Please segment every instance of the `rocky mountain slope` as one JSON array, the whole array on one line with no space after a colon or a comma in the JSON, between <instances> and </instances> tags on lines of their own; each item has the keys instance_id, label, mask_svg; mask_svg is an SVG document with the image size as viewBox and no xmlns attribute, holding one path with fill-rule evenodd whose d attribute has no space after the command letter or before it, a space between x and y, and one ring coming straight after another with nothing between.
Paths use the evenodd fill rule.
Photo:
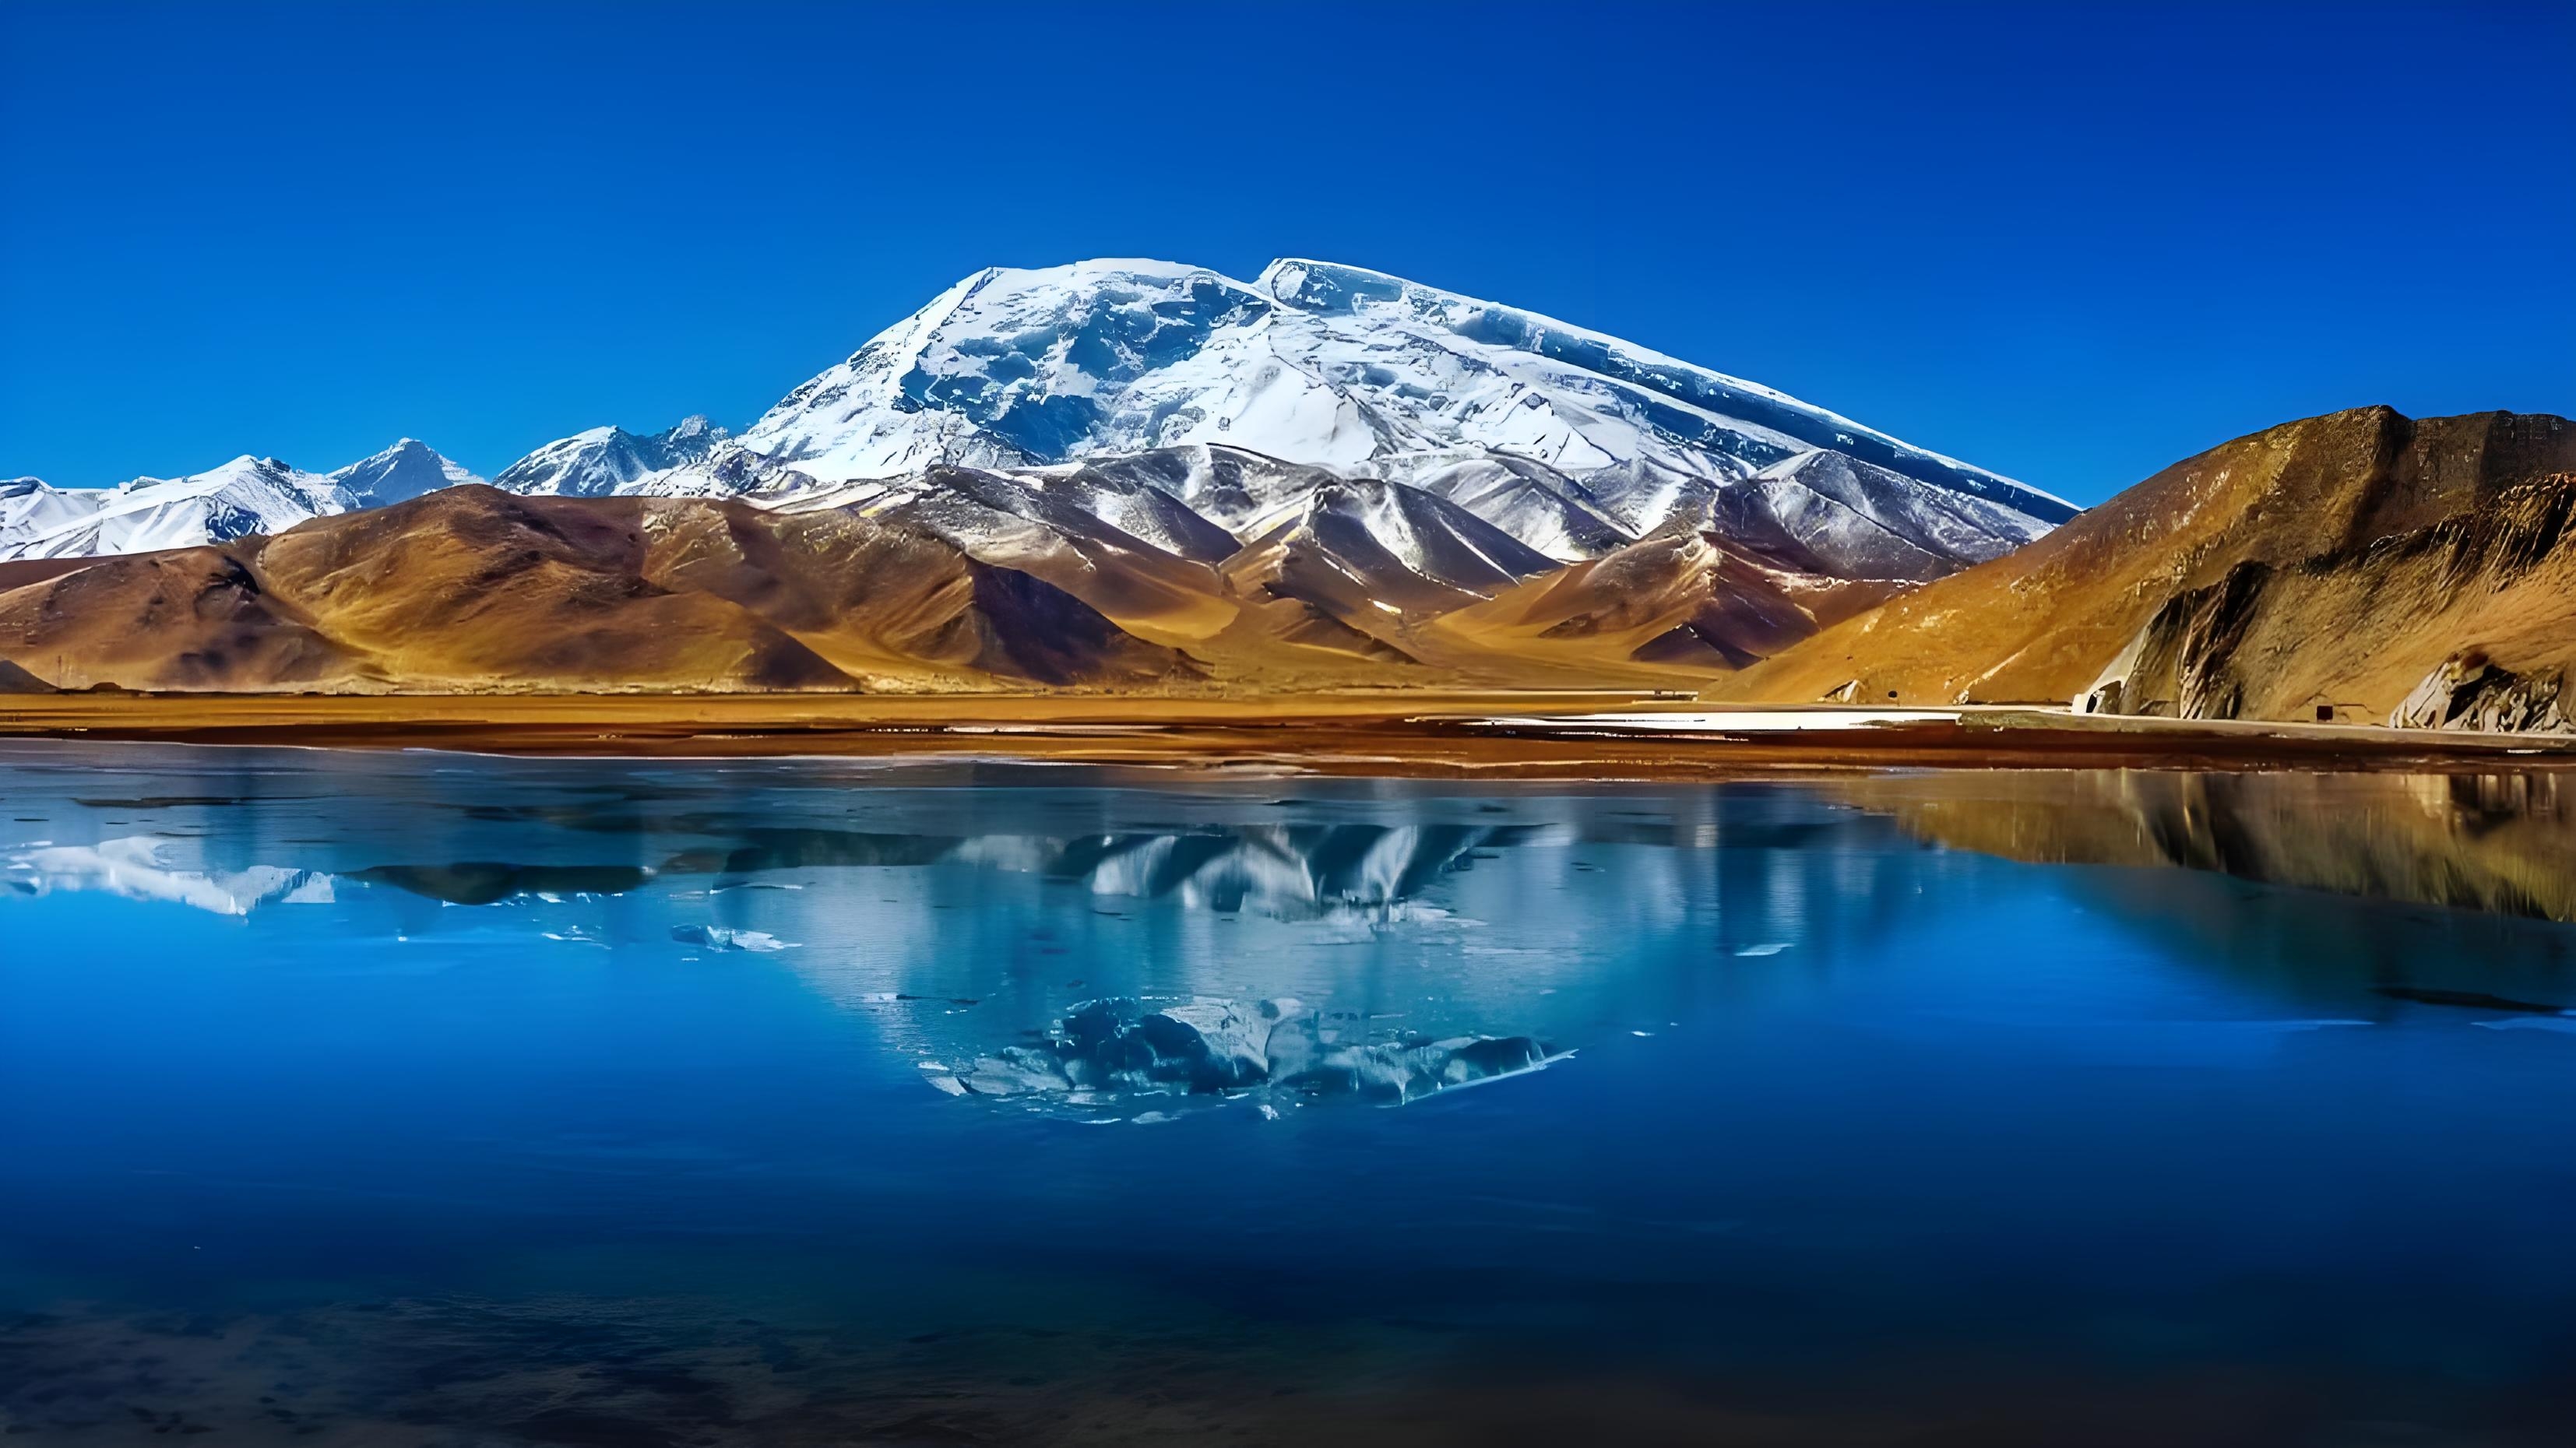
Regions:
<instances>
[{"instance_id":1,"label":"rocky mountain slope","mask_svg":"<svg viewBox=\"0 0 2576 1448\"><path fill-rule=\"evenodd\" d=\"M1903 582L1822 580L1700 533L1675 534L1566 566L1435 494L1380 479L1330 479L1245 542L1140 477L1196 478L1218 512L1234 517L1228 493L1296 471L1246 454L1215 471L1204 451L1029 475L937 465L911 478L823 487L806 480L762 507L738 499L526 496L481 486L438 488L404 504L319 517L277 534L142 554L0 563L0 655L41 686L227 690L962 689L1041 686L1275 692L1331 686L1693 685L1903 586Z\"/></svg>"},{"instance_id":2,"label":"rocky mountain slope","mask_svg":"<svg viewBox=\"0 0 2576 1448\"><path fill-rule=\"evenodd\" d=\"M2576 655L2576 543L2566 524L2576 454L2576 424L2553 416L2492 413L2418 421L2373 407L2285 424L2181 462L2019 552L1902 594L1717 684L1720 697L1779 701L2070 702L2095 710L2185 717L2426 723L2542 721Z\"/></svg>"}]
</instances>

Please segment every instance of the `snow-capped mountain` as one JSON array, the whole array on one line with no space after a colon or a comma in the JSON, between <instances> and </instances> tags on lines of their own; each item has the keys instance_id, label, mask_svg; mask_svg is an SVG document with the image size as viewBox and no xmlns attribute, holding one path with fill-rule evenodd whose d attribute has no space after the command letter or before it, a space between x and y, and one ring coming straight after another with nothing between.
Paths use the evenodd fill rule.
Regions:
<instances>
[{"instance_id":1,"label":"snow-capped mountain","mask_svg":"<svg viewBox=\"0 0 2576 1448\"><path fill-rule=\"evenodd\" d=\"M685 485L661 487L668 474L702 462L731 435L702 416L693 416L660 434L638 435L613 426L593 428L543 446L504 470L492 483L506 491L535 495L590 496L667 492L691 493L709 490Z\"/></svg>"},{"instance_id":2,"label":"snow-capped mountain","mask_svg":"<svg viewBox=\"0 0 2576 1448\"><path fill-rule=\"evenodd\" d=\"M1501 491L1496 511L1513 514L1557 556L1586 556L1676 524L1691 525L1725 487L1820 449L1895 479L1887 508L1956 518L1953 498L1986 503L1972 527L1944 526L1969 557L1995 555L2041 534L2076 510L2042 491L1908 444L1783 394L1568 324L1357 268L1291 259L1274 262L1251 284L1175 263L1124 260L978 272L792 393L742 434L741 445L823 479L895 475L941 461L988 467L1042 465L1184 444L1220 444L1303 464L1399 478L1494 459L1503 472L1525 461L1547 475Z\"/></svg>"},{"instance_id":3,"label":"snow-capped mountain","mask_svg":"<svg viewBox=\"0 0 2576 1448\"><path fill-rule=\"evenodd\" d=\"M243 456L204 472L171 479L139 478L111 489L57 489L28 478L6 486L7 502L0 504L0 561L117 554L202 545L254 533L273 533L316 516L346 511L363 503L330 477L300 471L279 460Z\"/></svg>"},{"instance_id":4,"label":"snow-capped mountain","mask_svg":"<svg viewBox=\"0 0 2576 1448\"><path fill-rule=\"evenodd\" d=\"M0 482L0 562L21 556L28 542L77 525L92 516L107 494L94 490L58 489L34 477L20 477Z\"/></svg>"},{"instance_id":5,"label":"snow-capped mountain","mask_svg":"<svg viewBox=\"0 0 2576 1448\"><path fill-rule=\"evenodd\" d=\"M380 453L332 472L328 477L350 493L363 506L377 506L404 501L437 488L485 481L468 469L448 459L416 439L405 438Z\"/></svg>"},{"instance_id":6,"label":"snow-capped mountain","mask_svg":"<svg viewBox=\"0 0 2576 1448\"><path fill-rule=\"evenodd\" d=\"M129 553L218 543L250 533L276 533L314 517L403 501L436 488L483 480L418 441L406 438L380 453L327 474L309 473L274 458L243 456L204 472L173 478L138 478L112 488L58 488L31 477L0 482L0 562Z\"/></svg>"},{"instance_id":7,"label":"snow-capped mountain","mask_svg":"<svg viewBox=\"0 0 2576 1448\"><path fill-rule=\"evenodd\" d=\"M1410 616L1652 538L1711 534L1771 567L1832 578L1922 581L2010 552L2074 513L2062 500L1762 387L1551 319L1353 267L1293 259L1274 262L1250 283L1170 262L1118 261L977 272L782 400L738 438L700 416L653 435L600 426L543 446L499 473L493 484L518 495L736 497L762 506L902 513L983 559L1145 552L1237 577L1375 627L1377 612ZM221 540L480 480L411 439L324 477L249 458L185 479L140 480L104 494L0 483L0 559L133 551Z\"/></svg>"}]
</instances>

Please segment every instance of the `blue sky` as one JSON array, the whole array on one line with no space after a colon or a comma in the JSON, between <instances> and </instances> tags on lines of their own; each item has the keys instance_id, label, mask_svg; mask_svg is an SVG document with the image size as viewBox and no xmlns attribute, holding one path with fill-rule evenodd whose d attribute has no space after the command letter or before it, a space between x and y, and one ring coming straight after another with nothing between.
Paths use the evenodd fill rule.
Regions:
<instances>
[{"instance_id":1,"label":"blue sky","mask_svg":"<svg viewBox=\"0 0 2576 1448\"><path fill-rule=\"evenodd\" d=\"M2209 444L2293 417L2381 401L2419 415L2497 408L2576 411L2576 7L1433 5L146 5L0 0L0 470L82 485L201 469L246 450L326 469L415 434L488 475L536 444L600 422L654 430L696 411L735 426L978 266L1153 255L1249 276L1276 254L1344 260L1552 314L1773 385L1907 438L2091 502Z\"/></svg>"}]
</instances>

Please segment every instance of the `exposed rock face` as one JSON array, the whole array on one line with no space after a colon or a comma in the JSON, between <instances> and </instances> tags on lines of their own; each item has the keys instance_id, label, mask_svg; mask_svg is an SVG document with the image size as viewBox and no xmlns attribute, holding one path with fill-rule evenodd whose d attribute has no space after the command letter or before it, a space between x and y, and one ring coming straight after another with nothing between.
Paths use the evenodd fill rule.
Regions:
<instances>
[{"instance_id":1,"label":"exposed rock face","mask_svg":"<svg viewBox=\"0 0 2576 1448\"><path fill-rule=\"evenodd\" d=\"M2485 414L2420 422L2379 407L2304 420L2230 443L2171 468L2018 552L1904 594L1715 686L1718 696L1806 703L1840 690L1869 701L2075 703L2099 710L2196 718L2380 721L2445 657L2476 647L2507 671L2542 675L2576 662L2576 552L2567 521L2576 490L2576 425L2558 417Z\"/></svg>"},{"instance_id":2,"label":"exposed rock face","mask_svg":"<svg viewBox=\"0 0 2576 1448\"><path fill-rule=\"evenodd\" d=\"M2219 583L2173 595L2154 615L2139 635L2077 704L2084 712L2121 713L2200 719L2235 719L2244 711L2244 686L2225 667L2243 640L2254 609L2273 573L2268 564L2240 562Z\"/></svg>"},{"instance_id":3,"label":"exposed rock face","mask_svg":"<svg viewBox=\"0 0 2576 1448\"><path fill-rule=\"evenodd\" d=\"M2560 681L2576 655L2576 556L2576 479L2562 475L2525 484L2432 525L2307 559L2291 568L2241 562L2216 583L2171 596L2077 703L2093 710L2198 719L2257 718L2515 730L2562 727L2555 707Z\"/></svg>"},{"instance_id":4,"label":"exposed rock face","mask_svg":"<svg viewBox=\"0 0 2576 1448\"><path fill-rule=\"evenodd\" d=\"M2559 671L2528 677L2495 666L2482 652L2473 651L2447 659L2410 692L2388 719L2392 727L2467 729L2498 732L2570 731L2566 673Z\"/></svg>"}]
</instances>

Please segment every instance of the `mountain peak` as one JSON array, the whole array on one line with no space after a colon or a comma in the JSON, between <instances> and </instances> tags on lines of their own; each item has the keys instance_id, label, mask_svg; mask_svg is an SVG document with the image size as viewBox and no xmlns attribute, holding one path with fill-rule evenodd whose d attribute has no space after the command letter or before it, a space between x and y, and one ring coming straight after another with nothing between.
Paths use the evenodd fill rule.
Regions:
<instances>
[{"instance_id":1,"label":"mountain peak","mask_svg":"<svg viewBox=\"0 0 2576 1448\"><path fill-rule=\"evenodd\" d=\"M1464 448L1527 458L1579 480L1608 469L1682 477L1704 492L1815 448L1828 448L1907 478L1923 490L1986 499L2040 531L2075 512L2061 500L1766 388L1563 322L1346 264L1291 257L1275 260L1251 283L1176 262L1122 258L977 273L793 392L743 433L743 445L828 480L891 476L939 461L985 466L1045 465L1196 443L1220 443L1302 464L1353 469L1408 455Z\"/></svg>"},{"instance_id":2,"label":"mountain peak","mask_svg":"<svg viewBox=\"0 0 2576 1448\"><path fill-rule=\"evenodd\" d=\"M1359 267L1302 258L1281 258L1270 263L1261 274L1258 285L1266 293L1284 304L1319 311L1353 311L1360 300L1394 300L1418 285L1390 274Z\"/></svg>"},{"instance_id":3,"label":"mountain peak","mask_svg":"<svg viewBox=\"0 0 2576 1448\"><path fill-rule=\"evenodd\" d=\"M353 506L378 506L407 500L438 488L483 480L419 440L406 436L382 451L330 473L329 480L348 492Z\"/></svg>"},{"instance_id":4,"label":"mountain peak","mask_svg":"<svg viewBox=\"0 0 2576 1448\"><path fill-rule=\"evenodd\" d=\"M538 448L493 479L493 485L506 491L532 495L597 496L650 490L654 480L708 458L716 448L732 439L728 430L694 414L659 434L639 435L613 425L591 428Z\"/></svg>"}]
</instances>

